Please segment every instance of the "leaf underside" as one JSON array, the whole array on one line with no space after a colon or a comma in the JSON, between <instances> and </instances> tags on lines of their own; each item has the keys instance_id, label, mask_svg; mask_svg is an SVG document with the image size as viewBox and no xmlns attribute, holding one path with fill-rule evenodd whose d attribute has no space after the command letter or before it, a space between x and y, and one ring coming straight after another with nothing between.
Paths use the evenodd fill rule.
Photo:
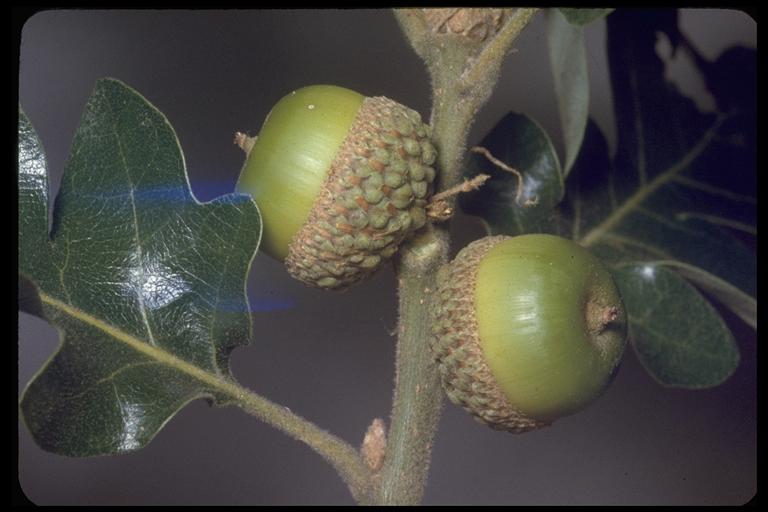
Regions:
<instances>
[{"instance_id":1,"label":"leaf underside","mask_svg":"<svg viewBox=\"0 0 768 512\"><path fill-rule=\"evenodd\" d=\"M559 9L548 9L546 13L548 48L565 150L563 173L566 177L571 169L579 152L583 139L589 114L589 84L586 51L584 40L584 30L582 26L569 23Z\"/></svg>"},{"instance_id":2,"label":"leaf underside","mask_svg":"<svg viewBox=\"0 0 768 512\"><path fill-rule=\"evenodd\" d=\"M218 383L232 381L227 360L233 348L250 342L251 330L244 280L262 233L257 205L247 196L231 194L202 205L189 190L183 157L175 133L163 115L136 92L115 79L100 80L86 106L70 152L55 205L53 227L48 233L48 178L44 151L25 113L19 112L19 276L21 310L43 317L58 328L62 339L59 349L29 383L22 396L20 411L36 442L46 450L72 456L112 454L134 450L146 445L182 406L199 397L225 402Z\"/></svg>"}]
</instances>

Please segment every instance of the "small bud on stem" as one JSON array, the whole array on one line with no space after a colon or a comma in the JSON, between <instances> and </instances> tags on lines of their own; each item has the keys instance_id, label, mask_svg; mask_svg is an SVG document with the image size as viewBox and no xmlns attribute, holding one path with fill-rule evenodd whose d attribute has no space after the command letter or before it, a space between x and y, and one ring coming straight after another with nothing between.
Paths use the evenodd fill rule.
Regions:
<instances>
[{"instance_id":1,"label":"small bud on stem","mask_svg":"<svg viewBox=\"0 0 768 512\"><path fill-rule=\"evenodd\" d=\"M386 432L384 423L382 419L376 417L367 430L361 448L361 455L365 463L374 473L379 471L383 464L386 447Z\"/></svg>"}]
</instances>

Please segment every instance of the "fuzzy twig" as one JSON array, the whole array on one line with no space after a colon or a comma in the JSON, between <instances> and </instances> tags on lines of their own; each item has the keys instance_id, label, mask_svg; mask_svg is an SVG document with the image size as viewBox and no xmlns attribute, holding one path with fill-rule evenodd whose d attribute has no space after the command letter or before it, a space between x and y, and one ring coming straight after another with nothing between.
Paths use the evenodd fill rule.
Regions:
<instances>
[{"instance_id":1,"label":"fuzzy twig","mask_svg":"<svg viewBox=\"0 0 768 512\"><path fill-rule=\"evenodd\" d=\"M442 409L443 395L436 366L429 348L431 319L437 271L448 259L449 243L449 225L428 224L425 230L402 247L395 261L399 287L399 311L395 385L388 437L383 466L377 477L373 497L373 504L415 505L421 502L426 482L434 438ZM469 129L478 111L487 100L498 78L502 61L537 9L506 9L499 15L484 16L483 12L464 13L448 28L443 17L431 18L425 9L404 9L395 11L398 22L412 47L425 62L432 81L433 101L431 118L432 138L438 150L438 193L448 192L459 183ZM442 198L447 209L452 209L456 199L454 194ZM478 31L478 22L487 24Z\"/></svg>"},{"instance_id":2,"label":"fuzzy twig","mask_svg":"<svg viewBox=\"0 0 768 512\"><path fill-rule=\"evenodd\" d=\"M453 215L453 210L449 204L447 199L459 194L468 192L479 189L490 177L490 175L484 174L479 174L473 178L465 181L439 193L434 195L427 207L427 215L431 218L437 221L443 221L448 219Z\"/></svg>"},{"instance_id":3,"label":"fuzzy twig","mask_svg":"<svg viewBox=\"0 0 768 512\"><path fill-rule=\"evenodd\" d=\"M515 197L516 204L520 205L524 188L524 182L522 174L514 168L506 164L492 155L488 149L479 146L475 146L470 149L471 152L481 154L492 163L501 169L513 174L517 177L518 184Z\"/></svg>"}]
</instances>

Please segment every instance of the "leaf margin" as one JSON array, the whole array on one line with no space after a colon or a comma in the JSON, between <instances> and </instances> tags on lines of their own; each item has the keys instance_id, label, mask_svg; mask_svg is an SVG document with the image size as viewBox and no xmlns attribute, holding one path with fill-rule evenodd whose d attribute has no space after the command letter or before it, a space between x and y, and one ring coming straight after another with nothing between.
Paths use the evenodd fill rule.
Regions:
<instances>
[{"instance_id":1,"label":"leaf margin","mask_svg":"<svg viewBox=\"0 0 768 512\"><path fill-rule=\"evenodd\" d=\"M76 313L79 309L56 298L43 291L31 276L19 268L19 287L20 297L26 305L20 303L23 312L40 317L57 330L59 340L56 347L25 385L19 399L20 417L30 432L35 433L24 410L33 384L51 367L51 363L68 348L67 334L63 322L55 318L63 312L80 321L87 319L89 324L103 332L111 333L135 351L150 357L175 370L180 370L206 385L177 405L149 435L143 443L128 450L117 450L104 453L66 452L48 447L48 451L73 456L90 456L131 451L145 447L175 415L190 402L202 398L207 400L213 405L230 405L243 395L243 391L236 383L226 367L226 374L215 374L177 356L166 349L159 349L110 324L84 312ZM258 227L250 256L244 262L241 297L246 311L250 311L247 277L255 260L263 233L263 224L258 206L251 196L235 192L223 195L206 202L199 202L191 187L183 152L176 133L166 115L136 90L119 80L112 78L103 78L98 80L89 101L93 100L95 92L105 84L115 85L136 98L161 119L172 138L181 161L180 178L195 207L229 203L233 208L239 203L246 204L252 222L250 227ZM50 207L48 203L49 171L46 160L44 160L45 189L44 220L45 230L43 244L47 247L52 243L51 228L47 223ZM30 132L34 142L44 158L43 144L26 114L19 105L19 134L21 138L23 122ZM244 326L247 330L246 344L253 340L253 319L249 314ZM33 434L36 443L42 446L39 439ZM22 165L20 161L18 172L22 172ZM225 356L228 360L230 349ZM127 339L136 343L126 343Z\"/></svg>"}]
</instances>

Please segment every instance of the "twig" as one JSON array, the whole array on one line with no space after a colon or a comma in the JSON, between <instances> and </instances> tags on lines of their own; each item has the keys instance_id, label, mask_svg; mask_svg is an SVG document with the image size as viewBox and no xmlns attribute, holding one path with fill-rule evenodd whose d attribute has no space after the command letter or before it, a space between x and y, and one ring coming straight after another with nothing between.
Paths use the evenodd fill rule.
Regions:
<instances>
[{"instance_id":1,"label":"twig","mask_svg":"<svg viewBox=\"0 0 768 512\"><path fill-rule=\"evenodd\" d=\"M39 295L42 303L92 329L107 333L124 347L138 353L152 361L172 369L187 378L199 382L206 390L229 405L236 405L246 412L295 439L303 442L330 463L348 486L352 494L358 502L366 502L369 498L371 479L371 472L355 449L343 440L292 412L288 408L275 403L256 393L238 384L234 380L204 369L176 356L106 322L41 291Z\"/></svg>"},{"instance_id":2,"label":"twig","mask_svg":"<svg viewBox=\"0 0 768 512\"><path fill-rule=\"evenodd\" d=\"M493 156L485 147L475 146L470 149L471 152L481 154L495 165L503 170L513 173L516 177L518 182L515 198L516 204L521 205L520 201L522 197L524 186L523 176L520 172Z\"/></svg>"},{"instance_id":3,"label":"twig","mask_svg":"<svg viewBox=\"0 0 768 512\"><path fill-rule=\"evenodd\" d=\"M372 502L379 505L418 505L422 499L431 457L432 446L442 410L443 396L437 368L428 348L431 335L430 311L434 304L438 269L449 259L449 227L429 223L423 233L404 243L395 260L399 297L398 339L395 360L396 373L393 405L383 466L378 474ZM411 9L395 11L398 20L412 47L424 60L432 80L433 103L430 119L433 139L438 150L437 166L440 170L437 186L441 191L450 189L460 181L462 161L465 155L467 134L478 111L487 100L496 82L503 58L516 38L533 16L535 9L517 9L500 30L481 42L455 34L440 34L429 30L422 11ZM453 198L443 197L450 208Z\"/></svg>"},{"instance_id":4,"label":"twig","mask_svg":"<svg viewBox=\"0 0 768 512\"><path fill-rule=\"evenodd\" d=\"M439 193L434 195L430 203L427 207L427 215L432 218L439 221L444 221L451 217L453 209L445 199L451 197L460 193L464 193L479 189L490 177L490 175L484 174L479 174L470 180L466 180L461 183Z\"/></svg>"},{"instance_id":5,"label":"twig","mask_svg":"<svg viewBox=\"0 0 768 512\"><path fill-rule=\"evenodd\" d=\"M512 12L504 26L494 37L489 39L486 45L474 61L471 66L465 69L460 78L461 85L468 86L486 77L496 75L505 55L511 50L511 46L536 12L537 8L517 8Z\"/></svg>"}]
</instances>

